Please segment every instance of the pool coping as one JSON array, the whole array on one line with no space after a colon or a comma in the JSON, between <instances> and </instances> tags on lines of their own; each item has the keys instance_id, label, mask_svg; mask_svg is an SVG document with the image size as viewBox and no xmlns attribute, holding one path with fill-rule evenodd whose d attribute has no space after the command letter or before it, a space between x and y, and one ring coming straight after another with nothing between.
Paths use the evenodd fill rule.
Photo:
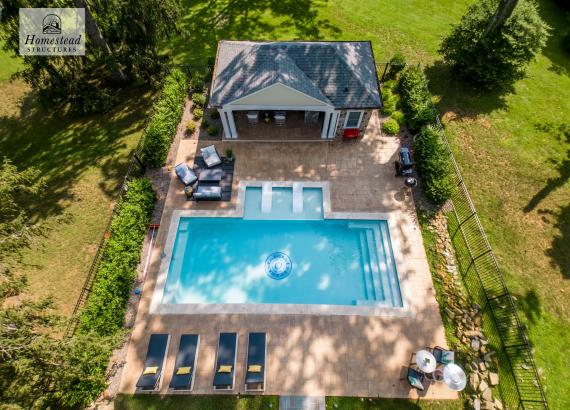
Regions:
<instances>
[{"instance_id":1,"label":"pool coping","mask_svg":"<svg viewBox=\"0 0 570 410\"><path fill-rule=\"evenodd\" d=\"M157 278L151 301L149 313L158 315L175 314L273 314L330 315L413 317L412 302L406 279L401 274L403 267L402 242L397 227L396 217L394 213L363 212L336 212L331 210L330 185L328 181L283 181L251 180L239 182L236 208L231 210L174 210L172 214L165 244L164 249L160 256L161 261ZM213 217L242 218L244 214L245 193L248 187L270 187L299 189L308 188L321 188L323 195L323 218L328 219L387 220L403 307L298 304L235 303L229 304L165 304L161 303L163 296L180 219L184 217Z\"/></svg>"}]
</instances>

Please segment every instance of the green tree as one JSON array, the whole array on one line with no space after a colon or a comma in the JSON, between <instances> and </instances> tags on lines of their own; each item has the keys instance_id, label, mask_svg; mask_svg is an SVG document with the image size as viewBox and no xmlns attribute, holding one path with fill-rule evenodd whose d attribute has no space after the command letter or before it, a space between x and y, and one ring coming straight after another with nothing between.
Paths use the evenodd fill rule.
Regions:
<instances>
[{"instance_id":1,"label":"green tree","mask_svg":"<svg viewBox=\"0 0 570 410\"><path fill-rule=\"evenodd\" d=\"M165 61L165 57L159 55L158 45L161 40L178 30L177 25L180 7L179 0L3 0L3 9L0 15L1 35L5 50L18 54L19 50L19 7L84 7L86 11L86 56L23 56L23 68L17 75L21 77L37 91L42 101L49 101L51 105L55 103L68 104L73 109L80 112L105 111L113 102L114 89L135 81L152 82Z\"/></svg>"},{"instance_id":2,"label":"green tree","mask_svg":"<svg viewBox=\"0 0 570 410\"><path fill-rule=\"evenodd\" d=\"M31 223L25 210L26 204L33 200L37 200L37 196L41 194L44 188L44 180L41 178L38 170L34 168L29 168L23 171L19 171L8 159L4 159L0 166L0 260L4 260L10 255L16 254L19 249L28 244L33 234L38 233L40 226L36 224Z\"/></svg>"},{"instance_id":3,"label":"green tree","mask_svg":"<svg viewBox=\"0 0 570 410\"><path fill-rule=\"evenodd\" d=\"M549 27L540 17L536 3L532 0L481 0L470 6L467 12L444 40L439 50L446 63L450 64L456 72L466 79L484 88L491 88L499 86L508 86L524 76L526 66L544 46L547 40Z\"/></svg>"},{"instance_id":4,"label":"green tree","mask_svg":"<svg viewBox=\"0 0 570 410\"><path fill-rule=\"evenodd\" d=\"M16 276L6 270L0 273L0 304L3 308L0 312L0 408L4 405L14 408L71 408L84 407L95 398L106 385L105 376L109 355L119 339L91 335L78 335L72 338L60 338L65 322L52 312L52 302L48 299L33 301L20 298L26 284L24 276Z\"/></svg>"}]
</instances>

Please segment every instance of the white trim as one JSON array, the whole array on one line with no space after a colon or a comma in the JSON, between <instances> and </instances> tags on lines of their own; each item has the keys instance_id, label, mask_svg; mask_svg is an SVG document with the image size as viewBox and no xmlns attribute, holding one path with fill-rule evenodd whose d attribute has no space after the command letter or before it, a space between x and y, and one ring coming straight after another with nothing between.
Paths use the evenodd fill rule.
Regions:
<instances>
[{"instance_id":1,"label":"white trim","mask_svg":"<svg viewBox=\"0 0 570 410\"><path fill-rule=\"evenodd\" d=\"M280 105L225 105L221 108L225 110L244 111L306 111L310 111L329 112L334 108L327 106L314 106L308 105L304 106Z\"/></svg>"},{"instance_id":2,"label":"white trim","mask_svg":"<svg viewBox=\"0 0 570 410\"><path fill-rule=\"evenodd\" d=\"M409 287L409 279L404 273L408 271L403 251L405 247L398 230L400 211L386 213L364 212L332 212L330 186L328 181L319 182L313 181L239 181L237 200L235 210L177 210L173 211L163 252L161 254L161 262L151 301L149 314L232 314L236 313L255 314L307 314L330 315L385 316L392 317L413 317L413 301ZM218 304L204 303L180 304L162 303L176 236L180 219L184 217L212 217L243 218L244 212L245 194L247 187L263 187L264 184L270 184L274 187L292 187L297 184L310 188L321 188L323 192L323 219L385 220L388 225L403 307L334 305L286 304L258 304L252 303Z\"/></svg>"},{"instance_id":3,"label":"white trim","mask_svg":"<svg viewBox=\"0 0 570 410\"><path fill-rule=\"evenodd\" d=\"M321 133L321 138L326 140L329 136L328 132L333 112L325 112L325 116Z\"/></svg>"},{"instance_id":4,"label":"white trim","mask_svg":"<svg viewBox=\"0 0 570 410\"><path fill-rule=\"evenodd\" d=\"M318 99L302 92L280 82L278 82L269 86L245 95L237 99L223 105L224 108L234 105L235 106L239 105L241 107L243 106L235 103L238 102L246 98L250 97L279 85L280 85L319 103L321 109L324 107L334 108L332 105L324 101ZM295 106L298 107L305 107L303 106ZM249 106L248 104L244 106ZM269 109L268 107L264 109Z\"/></svg>"},{"instance_id":5,"label":"white trim","mask_svg":"<svg viewBox=\"0 0 570 410\"><path fill-rule=\"evenodd\" d=\"M348 128L352 129L361 127L360 126L363 118L364 112L363 110L348 110L350 111L346 111L343 128L345 129ZM349 117L350 113L353 113L356 112L360 114L358 122L356 126L348 127L347 128L347 124Z\"/></svg>"},{"instance_id":6,"label":"white trim","mask_svg":"<svg viewBox=\"0 0 570 410\"><path fill-rule=\"evenodd\" d=\"M228 110L227 113L227 121L228 121L232 139L237 139L238 137L238 133L236 128L235 121L233 116L233 112L232 110Z\"/></svg>"},{"instance_id":7,"label":"white trim","mask_svg":"<svg viewBox=\"0 0 570 410\"><path fill-rule=\"evenodd\" d=\"M232 138L229 126L226 115L226 110L220 109L218 109L222 123L223 131L224 129L224 134L225 138L230 139Z\"/></svg>"}]
</instances>

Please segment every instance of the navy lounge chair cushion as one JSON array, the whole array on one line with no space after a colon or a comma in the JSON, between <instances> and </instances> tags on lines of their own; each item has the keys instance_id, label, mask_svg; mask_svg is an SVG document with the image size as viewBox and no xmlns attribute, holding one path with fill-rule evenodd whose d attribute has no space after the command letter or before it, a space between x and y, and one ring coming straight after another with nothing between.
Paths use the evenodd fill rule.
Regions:
<instances>
[{"instance_id":1,"label":"navy lounge chair cushion","mask_svg":"<svg viewBox=\"0 0 570 410\"><path fill-rule=\"evenodd\" d=\"M426 389L423 384L424 377L425 378L424 374L410 367L409 366L407 375L407 379L410 385L415 388L422 391Z\"/></svg>"},{"instance_id":2,"label":"navy lounge chair cushion","mask_svg":"<svg viewBox=\"0 0 570 410\"><path fill-rule=\"evenodd\" d=\"M215 388L222 388L233 389L233 385L235 369L235 365L237 346L237 333L220 333L216 362L215 373L213 384ZM222 373L218 371L221 366L227 366L231 366L231 372L227 373Z\"/></svg>"},{"instance_id":3,"label":"navy lounge chair cushion","mask_svg":"<svg viewBox=\"0 0 570 410\"><path fill-rule=\"evenodd\" d=\"M197 200L221 200L222 195L222 191L220 186L210 186L198 185L197 189L193 193L193 197Z\"/></svg>"},{"instance_id":4,"label":"navy lounge chair cushion","mask_svg":"<svg viewBox=\"0 0 570 410\"><path fill-rule=\"evenodd\" d=\"M191 388L193 376L195 371L196 363L196 359L199 340L199 336L194 334L181 335L179 348L176 359L173 375L169 387L173 389L187 390ZM180 367L191 367L189 374L180 375L176 373Z\"/></svg>"},{"instance_id":5,"label":"navy lounge chair cushion","mask_svg":"<svg viewBox=\"0 0 570 410\"><path fill-rule=\"evenodd\" d=\"M158 386L161 375L168 344L169 334L152 334L149 342L146 359L144 364L144 368L151 367L158 367L158 371L154 374L141 375L136 385L136 387L142 390L155 390Z\"/></svg>"},{"instance_id":6,"label":"navy lounge chair cushion","mask_svg":"<svg viewBox=\"0 0 570 410\"><path fill-rule=\"evenodd\" d=\"M192 184L198 180L198 178L192 169L188 167L188 165L184 163L179 163L175 168L175 172L178 177L182 183L183 183L187 186Z\"/></svg>"},{"instance_id":7,"label":"navy lounge chair cushion","mask_svg":"<svg viewBox=\"0 0 570 410\"><path fill-rule=\"evenodd\" d=\"M266 353L266 333L250 333L248 340L248 351L246 373L245 384L264 383ZM253 365L261 365L261 372L250 372L249 367Z\"/></svg>"}]
</instances>

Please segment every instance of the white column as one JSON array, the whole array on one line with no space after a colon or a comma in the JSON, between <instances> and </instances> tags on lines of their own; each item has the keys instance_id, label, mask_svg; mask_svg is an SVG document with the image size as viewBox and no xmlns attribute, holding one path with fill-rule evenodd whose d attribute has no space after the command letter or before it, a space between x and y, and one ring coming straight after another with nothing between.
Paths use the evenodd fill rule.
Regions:
<instances>
[{"instance_id":1,"label":"white column","mask_svg":"<svg viewBox=\"0 0 570 410\"><path fill-rule=\"evenodd\" d=\"M336 111L332 113L331 121L328 133L328 138L330 139L334 139L336 135L336 131L338 126L338 121L340 113L339 111Z\"/></svg>"},{"instance_id":2,"label":"white column","mask_svg":"<svg viewBox=\"0 0 570 410\"><path fill-rule=\"evenodd\" d=\"M227 113L227 117L232 137L230 138L237 139L238 137L238 135L233 115L233 111L232 110L228 110Z\"/></svg>"},{"instance_id":3,"label":"white column","mask_svg":"<svg viewBox=\"0 0 570 410\"><path fill-rule=\"evenodd\" d=\"M232 138L231 135L229 125L226 116L226 111L221 109L218 109L218 111L220 115L220 120L221 118L225 138Z\"/></svg>"},{"instance_id":4,"label":"white column","mask_svg":"<svg viewBox=\"0 0 570 410\"><path fill-rule=\"evenodd\" d=\"M325 116L322 130L321 134L321 138L323 139L327 139L328 137L328 130L332 114L331 112L325 112Z\"/></svg>"}]
</instances>

